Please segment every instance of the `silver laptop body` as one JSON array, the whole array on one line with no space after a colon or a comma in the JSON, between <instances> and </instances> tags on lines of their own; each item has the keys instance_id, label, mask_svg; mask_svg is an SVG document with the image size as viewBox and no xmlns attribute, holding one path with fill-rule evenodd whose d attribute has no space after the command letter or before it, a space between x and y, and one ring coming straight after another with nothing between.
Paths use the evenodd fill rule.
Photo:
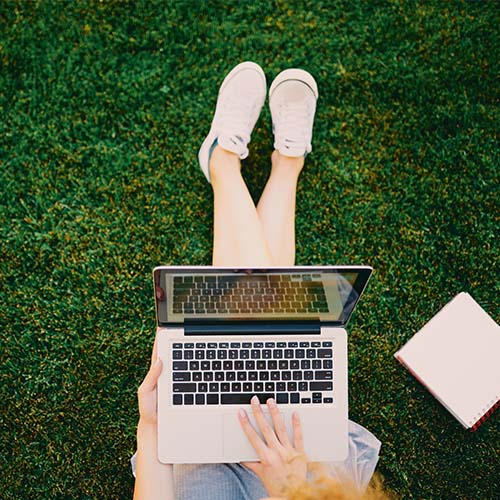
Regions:
<instances>
[{"instance_id":1,"label":"silver laptop body","mask_svg":"<svg viewBox=\"0 0 500 500\"><path fill-rule=\"evenodd\" d=\"M240 427L237 415L239 408L244 408L259 433L249 402L255 393L263 403L269 396L276 399L291 438L291 413L296 410L300 414L306 452L310 461L338 461L347 458L348 441L347 336L345 327L372 272L369 266L312 266L288 268L246 269L180 266L162 266L154 269L158 356L163 360L163 370L158 383L158 457L162 463L230 463L259 460Z\"/></svg>"}]
</instances>

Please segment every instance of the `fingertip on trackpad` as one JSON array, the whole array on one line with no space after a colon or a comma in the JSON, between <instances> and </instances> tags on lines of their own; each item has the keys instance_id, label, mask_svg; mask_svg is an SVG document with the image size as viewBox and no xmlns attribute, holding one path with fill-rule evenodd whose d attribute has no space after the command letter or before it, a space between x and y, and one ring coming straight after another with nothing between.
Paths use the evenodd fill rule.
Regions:
<instances>
[{"instance_id":1,"label":"fingertip on trackpad","mask_svg":"<svg viewBox=\"0 0 500 500\"><path fill-rule=\"evenodd\" d=\"M258 456L245 434L240 424L237 412L232 413L227 413L223 415L223 453L228 458L227 462L236 462L250 460L258 460ZM290 437L292 436L291 412L281 412L285 422L285 426ZM259 427L252 413L247 411L247 415L251 424L261 438L263 437ZM264 412L265 417L272 426L272 418L268 412Z\"/></svg>"}]
</instances>

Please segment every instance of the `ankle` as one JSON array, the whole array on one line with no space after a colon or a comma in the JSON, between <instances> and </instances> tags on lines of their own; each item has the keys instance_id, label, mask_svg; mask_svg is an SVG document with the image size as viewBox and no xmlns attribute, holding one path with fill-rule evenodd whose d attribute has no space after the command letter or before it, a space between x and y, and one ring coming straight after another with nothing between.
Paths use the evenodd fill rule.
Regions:
<instances>
[{"instance_id":1,"label":"ankle","mask_svg":"<svg viewBox=\"0 0 500 500\"><path fill-rule=\"evenodd\" d=\"M220 145L216 145L210 157L209 163L210 175L211 179L215 179L221 176L230 173L239 173L241 169L241 163L238 155L232 152L223 149Z\"/></svg>"},{"instance_id":2,"label":"ankle","mask_svg":"<svg viewBox=\"0 0 500 500\"><path fill-rule=\"evenodd\" d=\"M304 157L291 157L283 155L277 150L274 150L271 157L272 167L272 171L284 175L299 175L304 165Z\"/></svg>"}]
</instances>

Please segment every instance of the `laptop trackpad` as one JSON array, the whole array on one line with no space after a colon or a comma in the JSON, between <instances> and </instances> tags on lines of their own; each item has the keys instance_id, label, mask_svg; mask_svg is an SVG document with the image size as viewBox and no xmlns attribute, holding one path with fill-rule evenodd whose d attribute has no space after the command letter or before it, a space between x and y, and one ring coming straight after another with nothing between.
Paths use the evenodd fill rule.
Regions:
<instances>
[{"instance_id":1,"label":"laptop trackpad","mask_svg":"<svg viewBox=\"0 0 500 500\"><path fill-rule=\"evenodd\" d=\"M236 412L223 415L223 447L225 460L228 462L251 461L258 460L257 454L253 448L240 425L238 415ZM283 411L282 414L289 437L292 441L293 434L291 417L292 412ZM264 442L265 441L251 410L247 414L253 427ZM269 413L263 412L271 426L274 427Z\"/></svg>"},{"instance_id":2,"label":"laptop trackpad","mask_svg":"<svg viewBox=\"0 0 500 500\"><path fill-rule=\"evenodd\" d=\"M164 463L203 463L220 462L222 457L222 422L221 415L211 412L191 412L179 411L170 413L171 419L165 418L166 428L159 435L159 458Z\"/></svg>"}]
</instances>

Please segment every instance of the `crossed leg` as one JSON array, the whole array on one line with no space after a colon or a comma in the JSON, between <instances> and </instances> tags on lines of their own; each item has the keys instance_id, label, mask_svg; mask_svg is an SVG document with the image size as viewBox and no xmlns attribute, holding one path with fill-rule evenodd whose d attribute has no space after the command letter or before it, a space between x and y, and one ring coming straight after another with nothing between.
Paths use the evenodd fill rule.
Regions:
<instances>
[{"instance_id":1,"label":"crossed leg","mask_svg":"<svg viewBox=\"0 0 500 500\"><path fill-rule=\"evenodd\" d=\"M214 226L213 265L219 267L266 267L277 266L288 267L293 266L295 258L295 199L297 180L304 163L304 158L285 157L275 150L271 156L272 166L271 174L256 208L246 185L241 175L241 164L237 155L216 146L210 159L210 174L214 195Z\"/></svg>"}]
</instances>

